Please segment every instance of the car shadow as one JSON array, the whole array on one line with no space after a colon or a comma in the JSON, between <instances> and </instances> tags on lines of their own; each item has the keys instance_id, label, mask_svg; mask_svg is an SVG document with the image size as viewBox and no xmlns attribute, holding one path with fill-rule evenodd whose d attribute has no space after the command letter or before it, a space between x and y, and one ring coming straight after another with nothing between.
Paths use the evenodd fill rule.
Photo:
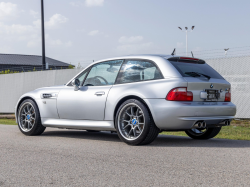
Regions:
<instances>
[{"instance_id":1,"label":"car shadow","mask_svg":"<svg viewBox=\"0 0 250 187\"><path fill-rule=\"evenodd\" d=\"M181 136L163 135L159 135L154 142L145 146L154 147L207 147L228 148L249 148L250 146L250 141L235 140L223 139L217 139L215 138L207 140L195 140L188 137ZM119 142L123 143L119 138L117 134L116 133L104 132L89 132L81 130L48 130L50 131L46 131L40 136L58 137L71 138L78 139L97 140L102 141Z\"/></svg>"},{"instance_id":2,"label":"car shadow","mask_svg":"<svg viewBox=\"0 0 250 187\"><path fill-rule=\"evenodd\" d=\"M80 139L97 140L104 141L121 142L121 141L116 133L106 132L88 132L84 130L53 130L55 131L50 130L49 131L45 131L41 136L47 136L54 137L52 136L59 137L69 138Z\"/></svg>"},{"instance_id":3,"label":"car shadow","mask_svg":"<svg viewBox=\"0 0 250 187\"><path fill-rule=\"evenodd\" d=\"M159 135L155 141L151 144L148 146L163 147L205 147L224 148L249 148L250 146L250 141L236 140L225 139L221 139L215 138L207 140L197 140L187 137L181 136L163 135Z\"/></svg>"}]
</instances>

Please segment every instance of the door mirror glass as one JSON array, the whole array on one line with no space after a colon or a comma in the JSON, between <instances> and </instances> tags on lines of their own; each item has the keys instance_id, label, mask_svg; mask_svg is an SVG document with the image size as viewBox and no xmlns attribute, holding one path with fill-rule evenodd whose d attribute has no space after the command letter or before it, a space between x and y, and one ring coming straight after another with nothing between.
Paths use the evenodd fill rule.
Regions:
<instances>
[{"instance_id":1,"label":"door mirror glass","mask_svg":"<svg viewBox=\"0 0 250 187\"><path fill-rule=\"evenodd\" d=\"M75 79L70 83L74 86L74 90L77 91L78 91L81 83L79 79Z\"/></svg>"}]
</instances>

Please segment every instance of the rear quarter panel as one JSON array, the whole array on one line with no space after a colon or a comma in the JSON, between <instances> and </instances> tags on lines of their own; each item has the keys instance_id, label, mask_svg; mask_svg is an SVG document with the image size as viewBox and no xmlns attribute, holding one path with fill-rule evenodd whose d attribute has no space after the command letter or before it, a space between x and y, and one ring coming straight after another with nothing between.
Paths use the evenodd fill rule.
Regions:
<instances>
[{"instance_id":1,"label":"rear quarter panel","mask_svg":"<svg viewBox=\"0 0 250 187\"><path fill-rule=\"evenodd\" d=\"M148 81L130 83L114 85L111 89L107 98L105 114L105 120L113 120L114 112L116 107L120 100L128 96L136 96L141 98L142 99L159 99L165 101L166 96L170 90L176 87L187 87L187 82L182 78L175 77L171 78L170 77L164 79Z\"/></svg>"}]
</instances>

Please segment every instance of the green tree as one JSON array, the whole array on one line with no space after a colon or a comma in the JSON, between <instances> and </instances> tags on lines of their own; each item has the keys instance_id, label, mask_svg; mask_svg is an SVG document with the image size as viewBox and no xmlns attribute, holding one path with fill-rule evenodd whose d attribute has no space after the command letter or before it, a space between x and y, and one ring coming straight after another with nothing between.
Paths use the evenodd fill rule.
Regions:
<instances>
[{"instance_id":1,"label":"green tree","mask_svg":"<svg viewBox=\"0 0 250 187\"><path fill-rule=\"evenodd\" d=\"M75 66L70 64L68 67L68 69L74 69L75 67Z\"/></svg>"}]
</instances>

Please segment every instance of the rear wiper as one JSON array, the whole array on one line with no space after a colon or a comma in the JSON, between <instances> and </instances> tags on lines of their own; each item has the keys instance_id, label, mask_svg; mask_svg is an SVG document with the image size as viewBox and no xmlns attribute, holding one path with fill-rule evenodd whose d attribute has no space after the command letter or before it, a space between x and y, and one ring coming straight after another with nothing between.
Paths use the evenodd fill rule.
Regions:
<instances>
[{"instance_id":1,"label":"rear wiper","mask_svg":"<svg viewBox=\"0 0 250 187\"><path fill-rule=\"evenodd\" d=\"M185 72L185 74L195 77L199 76L200 78L201 75L207 78L208 78L209 81L211 77L207 75L201 73L195 72Z\"/></svg>"}]
</instances>

